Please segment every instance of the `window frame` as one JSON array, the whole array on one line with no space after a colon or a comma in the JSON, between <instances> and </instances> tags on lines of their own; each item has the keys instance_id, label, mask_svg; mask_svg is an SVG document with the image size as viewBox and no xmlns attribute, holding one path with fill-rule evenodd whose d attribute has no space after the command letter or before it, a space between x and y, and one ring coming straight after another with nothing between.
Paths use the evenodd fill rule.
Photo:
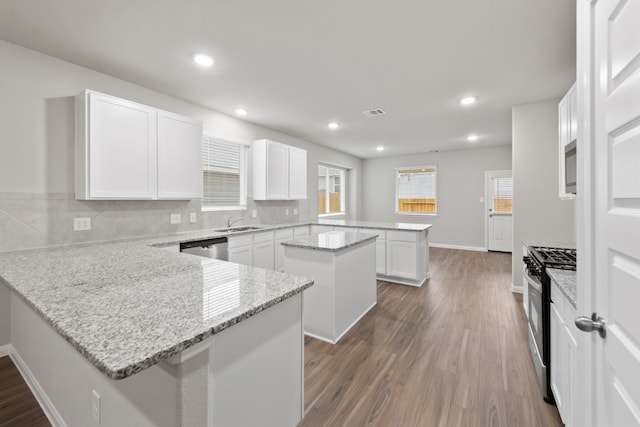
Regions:
<instances>
[{"instance_id":1,"label":"window frame","mask_svg":"<svg viewBox=\"0 0 640 427\"><path fill-rule=\"evenodd\" d=\"M238 145L240 148L240 159L239 164L240 168L239 179L239 205L213 206L204 206L204 195L205 191L204 176L205 172L204 165L204 154L202 159L203 169L203 173L202 177L203 181L203 197L201 203L201 211L204 212L227 211L232 211L247 210L247 193L248 171L248 166L249 144L228 139L209 134L203 134L203 147L206 139L213 140L225 143Z\"/></svg>"},{"instance_id":2,"label":"window frame","mask_svg":"<svg viewBox=\"0 0 640 427\"><path fill-rule=\"evenodd\" d=\"M316 169L318 176L318 195L320 194L319 181L320 176L319 173L319 168L324 167L328 169L336 169L341 171L339 187L340 187L340 204L341 212L328 212L322 213L318 212L318 217L324 217L343 216L347 214L346 203L346 186L347 176L349 169L341 166L323 162L318 162ZM331 190L335 189L335 182L331 182L330 176L327 172L325 179L325 195L326 199L325 206L330 209L330 196Z\"/></svg>"},{"instance_id":3,"label":"window frame","mask_svg":"<svg viewBox=\"0 0 640 427\"><path fill-rule=\"evenodd\" d=\"M417 216L421 217L426 216L439 216L438 189L438 164L429 164L431 165L410 166L396 167L394 172L395 186L395 214L405 216ZM399 185L398 174L402 171L415 170L418 169L435 169L434 200L435 198L435 212L403 212L399 211Z\"/></svg>"}]
</instances>

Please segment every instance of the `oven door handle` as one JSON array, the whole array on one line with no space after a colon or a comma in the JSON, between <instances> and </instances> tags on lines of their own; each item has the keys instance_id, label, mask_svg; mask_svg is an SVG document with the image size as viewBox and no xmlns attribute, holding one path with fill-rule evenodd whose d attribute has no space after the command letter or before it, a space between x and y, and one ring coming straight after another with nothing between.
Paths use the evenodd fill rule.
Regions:
<instances>
[{"instance_id":1,"label":"oven door handle","mask_svg":"<svg viewBox=\"0 0 640 427\"><path fill-rule=\"evenodd\" d=\"M537 292L542 293L542 288L541 284L539 284L534 280L532 278L525 274L527 281Z\"/></svg>"}]
</instances>

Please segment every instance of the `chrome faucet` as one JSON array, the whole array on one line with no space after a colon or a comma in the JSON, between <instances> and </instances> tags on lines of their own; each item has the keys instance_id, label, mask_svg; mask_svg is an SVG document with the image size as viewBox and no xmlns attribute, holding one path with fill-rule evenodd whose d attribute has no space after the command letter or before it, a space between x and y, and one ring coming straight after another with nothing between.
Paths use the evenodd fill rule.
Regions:
<instances>
[{"instance_id":1,"label":"chrome faucet","mask_svg":"<svg viewBox=\"0 0 640 427\"><path fill-rule=\"evenodd\" d=\"M231 218L233 217L228 217L227 220L227 228L231 227L234 224L240 221L244 220L245 219L241 217L234 219Z\"/></svg>"}]
</instances>

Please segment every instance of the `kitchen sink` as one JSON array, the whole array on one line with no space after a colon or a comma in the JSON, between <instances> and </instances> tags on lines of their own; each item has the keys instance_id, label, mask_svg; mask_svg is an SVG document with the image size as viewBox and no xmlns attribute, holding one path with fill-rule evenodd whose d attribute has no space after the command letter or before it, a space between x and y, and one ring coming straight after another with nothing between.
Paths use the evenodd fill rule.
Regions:
<instances>
[{"instance_id":1,"label":"kitchen sink","mask_svg":"<svg viewBox=\"0 0 640 427\"><path fill-rule=\"evenodd\" d=\"M264 227L256 226L240 226L238 227L232 227L217 229L214 231L223 232L238 232L255 230L259 230L263 228Z\"/></svg>"}]
</instances>

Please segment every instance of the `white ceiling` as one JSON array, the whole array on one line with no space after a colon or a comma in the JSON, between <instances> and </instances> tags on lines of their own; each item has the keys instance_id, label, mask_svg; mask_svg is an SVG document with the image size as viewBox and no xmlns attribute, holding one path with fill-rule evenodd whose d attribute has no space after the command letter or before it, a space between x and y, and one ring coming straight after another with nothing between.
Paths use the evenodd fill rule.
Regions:
<instances>
[{"instance_id":1,"label":"white ceiling","mask_svg":"<svg viewBox=\"0 0 640 427\"><path fill-rule=\"evenodd\" d=\"M231 115L238 106L249 110L246 120L364 158L470 147L465 137L472 132L481 136L474 146L511 144L511 106L561 97L575 79L575 0L327 0L107 0L0 0L0 38ZM210 53L217 63L210 69L199 68L191 59L196 52ZM462 108L459 98L471 94L479 97L476 105ZM388 114L368 119L362 111L382 107ZM327 129L329 120L341 124L338 130ZM385 145L384 153L376 153L376 145Z\"/></svg>"}]
</instances>

